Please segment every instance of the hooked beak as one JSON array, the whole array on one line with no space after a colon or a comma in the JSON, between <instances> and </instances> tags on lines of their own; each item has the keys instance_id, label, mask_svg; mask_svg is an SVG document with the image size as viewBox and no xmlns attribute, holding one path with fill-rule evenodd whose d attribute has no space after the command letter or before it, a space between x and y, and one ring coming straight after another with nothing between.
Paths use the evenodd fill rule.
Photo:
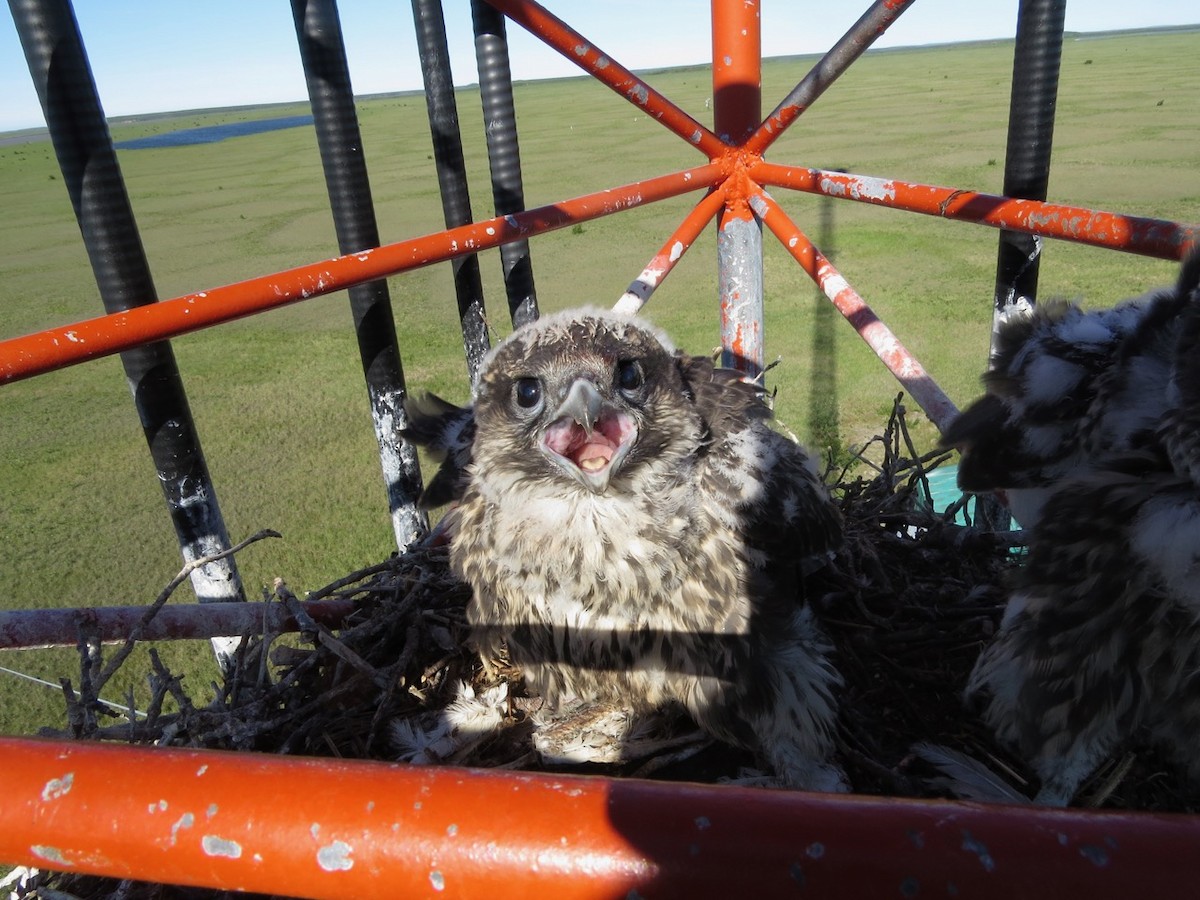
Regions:
<instances>
[{"instance_id":1,"label":"hooked beak","mask_svg":"<svg viewBox=\"0 0 1200 900\"><path fill-rule=\"evenodd\" d=\"M637 435L637 428L630 415L609 405L592 382L585 378L579 378L572 385L564 401L556 411L552 422L544 431L540 445L543 452L549 459L593 493L604 493L613 475L618 471Z\"/></svg>"}]
</instances>

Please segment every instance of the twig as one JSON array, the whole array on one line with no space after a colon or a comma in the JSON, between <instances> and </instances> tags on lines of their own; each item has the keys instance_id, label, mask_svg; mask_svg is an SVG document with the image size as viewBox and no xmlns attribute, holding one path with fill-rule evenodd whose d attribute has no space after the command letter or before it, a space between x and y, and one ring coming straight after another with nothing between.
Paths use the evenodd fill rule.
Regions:
<instances>
[{"instance_id":1,"label":"twig","mask_svg":"<svg viewBox=\"0 0 1200 900\"><path fill-rule=\"evenodd\" d=\"M273 530L263 529L235 545L220 552L189 561L167 585L148 608L131 631L125 642L113 656L97 678L94 687L95 691L99 691L131 653L147 627L177 588L198 568L229 556L260 540L270 537L281 538L281 534Z\"/></svg>"}]
</instances>

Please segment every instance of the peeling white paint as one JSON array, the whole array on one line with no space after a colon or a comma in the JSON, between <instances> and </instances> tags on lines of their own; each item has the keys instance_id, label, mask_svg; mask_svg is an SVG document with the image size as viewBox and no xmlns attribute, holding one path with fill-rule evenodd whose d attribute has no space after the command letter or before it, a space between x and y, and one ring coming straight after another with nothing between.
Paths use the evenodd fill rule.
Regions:
<instances>
[{"instance_id":1,"label":"peeling white paint","mask_svg":"<svg viewBox=\"0 0 1200 900\"><path fill-rule=\"evenodd\" d=\"M74 343L84 343L84 341L78 337L76 332L72 331L68 331L63 334L68 340Z\"/></svg>"},{"instance_id":2,"label":"peeling white paint","mask_svg":"<svg viewBox=\"0 0 1200 900\"><path fill-rule=\"evenodd\" d=\"M497 233L494 228L489 225L485 230L489 236L493 236Z\"/></svg>"},{"instance_id":3,"label":"peeling white paint","mask_svg":"<svg viewBox=\"0 0 1200 900\"><path fill-rule=\"evenodd\" d=\"M43 802L57 799L69 793L73 785L74 776L73 772L69 772L60 778L52 778L45 785L41 794Z\"/></svg>"},{"instance_id":4,"label":"peeling white paint","mask_svg":"<svg viewBox=\"0 0 1200 900\"><path fill-rule=\"evenodd\" d=\"M431 872L429 877L431 884L436 891L443 891L445 888L445 880L443 874L437 870Z\"/></svg>"},{"instance_id":5,"label":"peeling white paint","mask_svg":"<svg viewBox=\"0 0 1200 900\"><path fill-rule=\"evenodd\" d=\"M206 811L206 818L210 820L217 814L219 810L219 806L215 803L211 803L208 807Z\"/></svg>"},{"instance_id":6,"label":"peeling white paint","mask_svg":"<svg viewBox=\"0 0 1200 900\"><path fill-rule=\"evenodd\" d=\"M613 307L613 311L620 315L634 315L641 309L645 302L645 297L639 295L643 293L648 296L651 291L651 287L640 281L635 281L627 291L621 296Z\"/></svg>"},{"instance_id":7,"label":"peeling white paint","mask_svg":"<svg viewBox=\"0 0 1200 900\"><path fill-rule=\"evenodd\" d=\"M584 44L579 44L574 47L574 51L576 55L581 57L585 56L590 49L588 45Z\"/></svg>"},{"instance_id":8,"label":"peeling white paint","mask_svg":"<svg viewBox=\"0 0 1200 900\"><path fill-rule=\"evenodd\" d=\"M70 867L71 863L67 860L60 849L53 847L42 845L32 845L30 849L32 853L40 858L48 861L62 867Z\"/></svg>"},{"instance_id":9,"label":"peeling white paint","mask_svg":"<svg viewBox=\"0 0 1200 900\"><path fill-rule=\"evenodd\" d=\"M796 236L794 236L789 239L787 246L790 248L794 248L799 242L799 238Z\"/></svg>"},{"instance_id":10,"label":"peeling white paint","mask_svg":"<svg viewBox=\"0 0 1200 900\"><path fill-rule=\"evenodd\" d=\"M168 808L168 803L165 799L161 799L156 803L151 803L148 807L148 811L151 815L157 812L165 812Z\"/></svg>"},{"instance_id":11,"label":"peeling white paint","mask_svg":"<svg viewBox=\"0 0 1200 900\"><path fill-rule=\"evenodd\" d=\"M194 825L195 819L193 814L189 812L182 815L172 826L171 830L170 845L174 846L177 840L178 832L183 829L191 829Z\"/></svg>"},{"instance_id":12,"label":"peeling white paint","mask_svg":"<svg viewBox=\"0 0 1200 900\"><path fill-rule=\"evenodd\" d=\"M837 180L824 175L820 180L820 192L833 196L849 196L855 199L890 201L895 199L896 189L893 181L869 176L856 176L847 181Z\"/></svg>"},{"instance_id":13,"label":"peeling white paint","mask_svg":"<svg viewBox=\"0 0 1200 900\"><path fill-rule=\"evenodd\" d=\"M206 773L208 768L207 764L202 764L199 768L196 773L197 777L202 776Z\"/></svg>"},{"instance_id":14,"label":"peeling white paint","mask_svg":"<svg viewBox=\"0 0 1200 900\"><path fill-rule=\"evenodd\" d=\"M682 241L677 241L672 245L669 256L669 259L672 263L677 261L683 254L686 248Z\"/></svg>"},{"instance_id":15,"label":"peeling white paint","mask_svg":"<svg viewBox=\"0 0 1200 900\"><path fill-rule=\"evenodd\" d=\"M236 859L240 858L242 854L242 846L235 841L224 839L214 835L206 835L202 837L201 844L206 855Z\"/></svg>"},{"instance_id":16,"label":"peeling white paint","mask_svg":"<svg viewBox=\"0 0 1200 900\"><path fill-rule=\"evenodd\" d=\"M594 67L597 70L602 70L607 68L610 64L610 60L605 56L599 56L595 62Z\"/></svg>"},{"instance_id":17,"label":"peeling white paint","mask_svg":"<svg viewBox=\"0 0 1200 900\"><path fill-rule=\"evenodd\" d=\"M318 865L325 871L331 872L348 870L352 868L354 863L350 857L353 849L346 843L342 841L335 841L330 844L319 849L317 855Z\"/></svg>"},{"instance_id":18,"label":"peeling white paint","mask_svg":"<svg viewBox=\"0 0 1200 900\"><path fill-rule=\"evenodd\" d=\"M842 292L849 289L849 283L839 274L837 275L832 275L825 279L822 284L823 290L830 299L834 299Z\"/></svg>"}]
</instances>

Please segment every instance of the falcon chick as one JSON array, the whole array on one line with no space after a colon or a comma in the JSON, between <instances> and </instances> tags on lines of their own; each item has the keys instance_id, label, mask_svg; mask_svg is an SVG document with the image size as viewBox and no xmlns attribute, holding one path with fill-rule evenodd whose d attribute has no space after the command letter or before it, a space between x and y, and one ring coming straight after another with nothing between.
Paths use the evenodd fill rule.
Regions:
<instances>
[{"instance_id":1,"label":"falcon chick","mask_svg":"<svg viewBox=\"0 0 1200 900\"><path fill-rule=\"evenodd\" d=\"M1085 312L1077 304L1055 301L1010 312L1000 327L990 369L983 378L987 392L951 423L941 441L962 451L958 472L959 487L968 492L1000 491L1018 522L1027 529L1036 523L1042 505L1059 480L1109 455L1146 446L1169 406L1168 389L1181 315L1200 276L1200 257L1190 258L1174 288L1154 290L1109 309Z\"/></svg>"},{"instance_id":2,"label":"falcon chick","mask_svg":"<svg viewBox=\"0 0 1200 900\"><path fill-rule=\"evenodd\" d=\"M972 421L953 424L947 434L971 434L963 450L963 466L974 487L1035 487L1040 493L1028 533L1028 555L1018 571L997 638L983 652L969 680L966 694L986 696L985 719L998 737L1030 760L1042 781L1037 801L1061 806L1070 802L1082 782L1105 757L1142 728L1174 754L1200 784L1200 477L1200 256L1189 258L1175 288L1106 312L1084 314L1067 307L1009 327L997 375L989 381L1005 389L963 414ZM985 403L990 416L972 416Z\"/></svg>"},{"instance_id":3,"label":"falcon chick","mask_svg":"<svg viewBox=\"0 0 1200 900\"><path fill-rule=\"evenodd\" d=\"M466 614L485 664L506 644L512 661L553 710L583 702L617 705L641 714L678 703L713 737L758 752L787 786L844 791L841 772L829 762L839 677L828 659L829 646L805 601L805 576L827 561L841 541L841 519L803 448L772 430L760 388L702 358L676 353L667 338L639 319L587 309L553 314L518 329L485 358L470 408L461 409L434 397L410 406L408 436L447 457L424 501L460 500L447 514L452 570L474 589Z\"/></svg>"}]
</instances>

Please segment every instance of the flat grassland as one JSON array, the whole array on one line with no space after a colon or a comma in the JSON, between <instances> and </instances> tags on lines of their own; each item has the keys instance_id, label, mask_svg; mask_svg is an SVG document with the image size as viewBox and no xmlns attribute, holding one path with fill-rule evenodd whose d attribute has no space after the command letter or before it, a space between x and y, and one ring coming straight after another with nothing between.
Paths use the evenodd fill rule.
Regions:
<instances>
[{"instance_id":1,"label":"flat grassland","mask_svg":"<svg viewBox=\"0 0 1200 900\"><path fill-rule=\"evenodd\" d=\"M179 339L173 343L228 526L235 540L268 526L285 535L241 553L239 566L251 598L279 575L300 595L394 551L349 311L340 293ZM178 549L118 360L109 358L0 388L0 608L147 604L179 568ZM336 255L336 245L313 130L300 128L207 145L121 152L120 159L160 297L173 297ZM1013 52L1009 41L867 53L770 150L772 160L1000 194ZM1200 221L1200 31L1070 38L1064 49L1050 194L1056 202L1187 222ZM976 396L989 336L997 234L991 229L776 189L774 194L960 406ZM823 453L860 445L879 430L899 388L768 232L764 238L768 357L782 360L769 376L781 422ZM696 152L604 87L581 78L516 86L527 203L533 207L700 163ZM44 141L0 145L0 339L92 317L103 311L50 144ZM637 209L534 239L533 264L542 310L613 303L698 198L691 196ZM359 112L382 238L392 243L441 229L442 216L422 96L364 99ZM389 280L409 388L464 401L468 391L449 267L442 264ZM1041 294L1077 297L1101 307L1174 279L1175 263L1050 241L1042 259ZM688 350L705 353L718 343L714 235L711 226L655 295L645 312ZM58 693L0 673L0 733L26 733L64 718ZM492 215L478 91L458 94L476 218ZM113 123L118 141L177 128L308 111L292 106L197 113ZM707 68L649 72L648 80L704 123L712 85ZM0 665L50 680L79 675L73 650L0 653ZM789 58L763 64L765 112L807 72L815 58ZM163 645L164 660L199 689L213 676L204 644ZM508 333L498 253L480 259L496 336ZM128 662L109 699L145 702L145 658ZM928 447L936 438L928 423L917 422L917 437Z\"/></svg>"}]
</instances>

